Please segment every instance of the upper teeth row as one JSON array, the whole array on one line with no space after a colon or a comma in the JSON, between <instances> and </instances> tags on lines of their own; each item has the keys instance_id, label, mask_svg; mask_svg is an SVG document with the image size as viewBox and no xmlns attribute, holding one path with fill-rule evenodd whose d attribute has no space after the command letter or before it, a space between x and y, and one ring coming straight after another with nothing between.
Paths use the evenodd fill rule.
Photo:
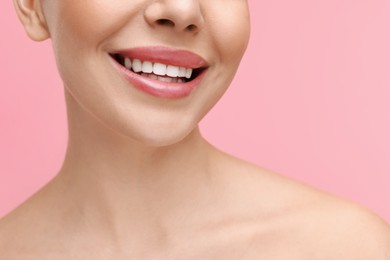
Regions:
<instances>
[{"instance_id":1,"label":"upper teeth row","mask_svg":"<svg viewBox=\"0 0 390 260\"><path fill-rule=\"evenodd\" d=\"M159 63L154 63L147 61L142 61L138 59L134 59L132 60L129 58L125 58L124 64L127 69L131 69L136 73L140 72L147 73L153 73L157 75L164 76L166 75L170 77L184 77L188 79L191 78L192 73L193 69L189 68L180 67L171 65L167 65Z\"/></svg>"}]
</instances>

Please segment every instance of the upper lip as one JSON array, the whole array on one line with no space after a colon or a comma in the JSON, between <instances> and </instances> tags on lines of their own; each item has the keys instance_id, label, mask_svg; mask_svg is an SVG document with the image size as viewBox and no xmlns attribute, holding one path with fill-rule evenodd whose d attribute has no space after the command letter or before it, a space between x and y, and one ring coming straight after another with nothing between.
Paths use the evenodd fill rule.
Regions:
<instances>
[{"instance_id":1,"label":"upper lip","mask_svg":"<svg viewBox=\"0 0 390 260\"><path fill-rule=\"evenodd\" d=\"M142 61L149 61L154 63L158 63L195 69L208 67L208 62L203 58L199 55L187 50L177 49L165 47L155 46L148 47L140 47L115 51L110 54L118 54L124 57L127 57L131 59L138 59Z\"/></svg>"}]
</instances>

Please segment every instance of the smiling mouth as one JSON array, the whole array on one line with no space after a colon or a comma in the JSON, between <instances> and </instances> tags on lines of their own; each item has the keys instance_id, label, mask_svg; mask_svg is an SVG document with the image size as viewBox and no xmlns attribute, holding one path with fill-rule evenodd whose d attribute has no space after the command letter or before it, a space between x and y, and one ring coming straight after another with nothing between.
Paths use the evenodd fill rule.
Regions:
<instances>
[{"instance_id":1,"label":"smiling mouth","mask_svg":"<svg viewBox=\"0 0 390 260\"><path fill-rule=\"evenodd\" d=\"M144 60L126 57L121 54L117 53L110 53L111 57L124 68L143 77L149 78L163 82L172 83L185 83L190 82L197 78L207 67L192 68L188 68L180 66L177 66Z\"/></svg>"}]
</instances>

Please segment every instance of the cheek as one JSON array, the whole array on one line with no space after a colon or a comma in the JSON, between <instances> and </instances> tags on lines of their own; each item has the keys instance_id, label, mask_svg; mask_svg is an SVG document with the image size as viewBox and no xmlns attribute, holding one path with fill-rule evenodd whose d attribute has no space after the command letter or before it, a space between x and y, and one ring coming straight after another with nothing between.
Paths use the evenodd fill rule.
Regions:
<instances>
[{"instance_id":1,"label":"cheek","mask_svg":"<svg viewBox=\"0 0 390 260\"><path fill-rule=\"evenodd\" d=\"M86 105L89 109L98 110L96 104L101 103L108 94L106 93L108 84L106 78L105 70L102 66L102 56L100 52L100 47L109 36L119 30L124 21L121 18L125 11L119 9L119 0L91 0L87 1L71 0L48 0L49 23L51 32L53 47L55 54L58 69L65 86L78 100L82 104Z\"/></svg>"},{"instance_id":2,"label":"cheek","mask_svg":"<svg viewBox=\"0 0 390 260\"><path fill-rule=\"evenodd\" d=\"M248 44L250 32L250 21L246 2L238 0L239 1L231 1L228 3L234 3L222 13L219 7L224 5L214 5L217 7L214 10L209 8L212 19L208 25L210 29L213 46L213 51L215 51L215 56L217 60L215 68L213 68L212 78L209 79L209 84L213 86L213 91L205 92L201 99L208 101L204 104L199 108L202 112L203 117L218 101L229 87L234 76Z\"/></svg>"},{"instance_id":3,"label":"cheek","mask_svg":"<svg viewBox=\"0 0 390 260\"><path fill-rule=\"evenodd\" d=\"M63 1L59 9L59 16L62 19L57 22L58 26L55 31L59 34L54 36L54 41L58 40L65 41L75 41L82 44L80 46L95 42L99 39L103 39L104 35L108 33L107 30L113 25L109 24L113 21L106 18L110 16L110 9L100 5L96 5L96 1L81 1L70 0L66 1Z\"/></svg>"},{"instance_id":4,"label":"cheek","mask_svg":"<svg viewBox=\"0 0 390 260\"><path fill-rule=\"evenodd\" d=\"M52 42L58 68L64 82L68 87L85 86L85 81L94 82L94 78L85 79L82 75L87 75L91 74L100 75L96 72L103 69L99 67L101 63L101 48L107 39L121 29L133 16L139 6L135 4L125 8L122 0L91 0L87 1L73 0L48 0L49 16L52 35Z\"/></svg>"},{"instance_id":5,"label":"cheek","mask_svg":"<svg viewBox=\"0 0 390 260\"><path fill-rule=\"evenodd\" d=\"M235 1L235 4L227 8L222 12L218 11L219 15L213 19L213 21L210 25L212 29L216 46L223 63L228 62L236 65L241 59L245 51L248 44L250 32L250 22L247 4L245 1Z\"/></svg>"},{"instance_id":6,"label":"cheek","mask_svg":"<svg viewBox=\"0 0 390 260\"><path fill-rule=\"evenodd\" d=\"M135 18L135 14L141 9L143 0L133 0L131 5L122 0L90 0L86 1L74 0L51 0L47 2L50 9L48 13L51 14L49 23L52 34L52 39L55 46L68 44L77 43L78 48L93 44L95 47L102 43L102 41L121 29L126 23Z\"/></svg>"}]
</instances>

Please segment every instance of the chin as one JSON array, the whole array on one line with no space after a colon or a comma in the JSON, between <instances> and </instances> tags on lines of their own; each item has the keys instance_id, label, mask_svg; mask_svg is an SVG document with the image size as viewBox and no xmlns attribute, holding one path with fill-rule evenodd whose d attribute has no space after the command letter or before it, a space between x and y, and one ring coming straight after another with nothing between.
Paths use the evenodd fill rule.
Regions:
<instances>
[{"instance_id":1,"label":"chin","mask_svg":"<svg viewBox=\"0 0 390 260\"><path fill-rule=\"evenodd\" d=\"M155 148L162 147L160 148L165 147L172 146L179 143L187 137L189 135L184 135L186 136L175 137L177 138L171 137L155 137L147 139L141 140L143 144L149 147L157 147Z\"/></svg>"},{"instance_id":2,"label":"chin","mask_svg":"<svg viewBox=\"0 0 390 260\"><path fill-rule=\"evenodd\" d=\"M152 147L165 147L172 146L181 142L190 136L193 131L187 132L180 132L177 131L165 134L160 133L158 134L154 134L146 135L148 134L138 135L136 139L133 137L137 142L145 146Z\"/></svg>"},{"instance_id":3,"label":"chin","mask_svg":"<svg viewBox=\"0 0 390 260\"><path fill-rule=\"evenodd\" d=\"M116 131L129 140L134 141L141 145L149 147L165 147L175 145L192 136L198 131L197 125L189 124L185 124L153 125L139 125L136 127L133 125L128 126L117 131Z\"/></svg>"}]
</instances>

